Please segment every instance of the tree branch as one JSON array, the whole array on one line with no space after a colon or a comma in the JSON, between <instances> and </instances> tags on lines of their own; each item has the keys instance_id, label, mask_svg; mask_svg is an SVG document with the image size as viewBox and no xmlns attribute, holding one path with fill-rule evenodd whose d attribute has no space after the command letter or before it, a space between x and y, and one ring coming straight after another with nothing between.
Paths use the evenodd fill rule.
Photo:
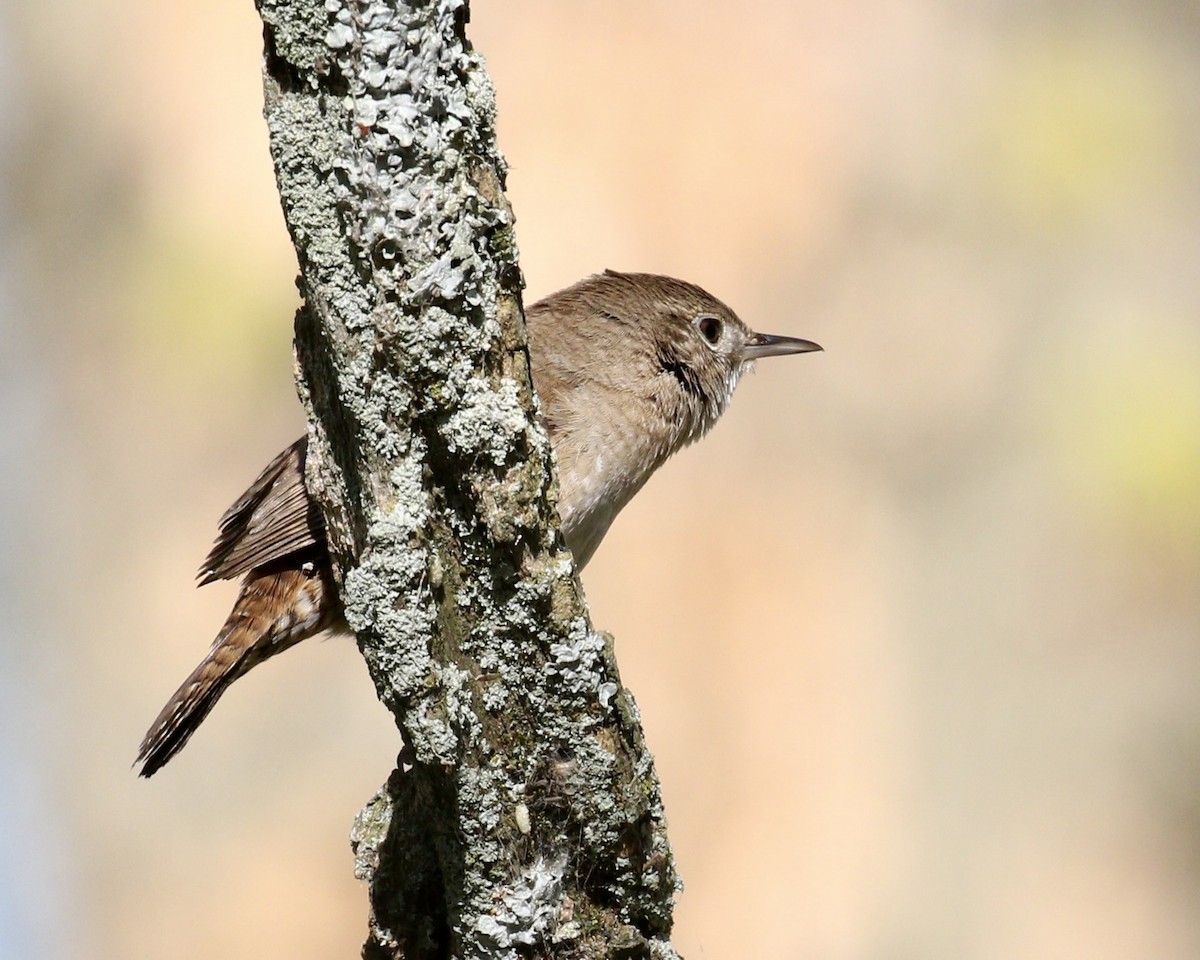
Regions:
<instances>
[{"instance_id":1,"label":"tree branch","mask_svg":"<svg viewBox=\"0 0 1200 960\"><path fill-rule=\"evenodd\" d=\"M609 638L592 630L574 566L558 531L554 466L547 437L535 417L511 213L502 192L505 168L495 144L493 91L483 66L465 39L465 1L258 0L264 24L266 117L285 216L298 253L303 304L296 321L297 381L311 422L307 482L324 512L345 608L379 693L408 744L387 784L359 815L352 836L359 876L370 882L372 912L367 957L675 957L669 942L675 877L657 780L632 699L621 686Z\"/></svg>"}]
</instances>

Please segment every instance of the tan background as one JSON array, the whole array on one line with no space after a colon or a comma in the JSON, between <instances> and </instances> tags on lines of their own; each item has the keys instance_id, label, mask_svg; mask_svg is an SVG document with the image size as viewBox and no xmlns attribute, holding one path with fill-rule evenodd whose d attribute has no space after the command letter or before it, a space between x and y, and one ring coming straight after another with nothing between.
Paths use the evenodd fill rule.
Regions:
<instances>
[{"instance_id":1,"label":"tan background","mask_svg":"<svg viewBox=\"0 0 1200 960\"><path fill-rule=\"evenodd\" d=\"M1193 1L972 3L925 0L568 3L476 0L472 33L498 85L501 135L531 298L604 267L670 272L706 285L759 329L820 340L827 353L761 364L711 438L671 463L618 522L585 578L596 624L616 633L625 682L636 692L659 763L685 892L679 902L676 945L690 958L989 960L1196 958L1200 950L1200 9ZM357 956L366 910L345 840L353 815L390 769L395 736L350 643L307 644L238 684L180 758L148 784L129 772L138 740L166 696L204 651L234 592L190 583L223 508L302 425L291 382L292 253L279 214L259 110L260 29L250 0L30 0L4 10L0 79L6 195L0 251L0 515L7 556L0 570L0 757L0 957L332 958Z\"/></svg>"}]
</instances>

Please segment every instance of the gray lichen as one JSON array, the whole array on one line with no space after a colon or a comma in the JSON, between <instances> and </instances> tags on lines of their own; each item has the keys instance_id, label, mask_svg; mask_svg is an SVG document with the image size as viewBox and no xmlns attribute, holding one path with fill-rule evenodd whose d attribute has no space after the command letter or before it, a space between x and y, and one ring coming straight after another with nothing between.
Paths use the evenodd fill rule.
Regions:
<instances>
[{"instance_id":1,"label":"gray lichen","mask_svg":"<svg viewBox=\"0 0 1200 960\"><path fill-rule=\"evenodd\" d=\"M532 949L562 957L670 957L671 904L677 888L658 785L631 699L621 686L609 640L592 630L571 559L558 533L552 456L529 381L511 214L503 195L504 165L494 143L495 96L481 62L464 39L467 5L461 0L410 3L339 0L259 0L267 36L266 114L284 211L299 257L305 304L297 318L298 382L310 419L309 489L323 505L348 622L356 632L381 698L394 713L407 743L400 766L354 824L356 873L371 883L372 925L365 956L516 958Z\"/></svg>"}]
</instances>

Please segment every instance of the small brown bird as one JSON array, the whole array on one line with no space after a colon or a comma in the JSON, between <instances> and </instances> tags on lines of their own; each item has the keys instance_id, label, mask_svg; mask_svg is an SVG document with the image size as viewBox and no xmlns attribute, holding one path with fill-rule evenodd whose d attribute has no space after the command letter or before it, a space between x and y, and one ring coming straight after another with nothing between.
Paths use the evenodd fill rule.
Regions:
<instances>
[{"instance_id":1,"label":"small brown bird","mask_svg":"<svg viewBox=\"0 0 1200 960\"><path fill-rule=\"evenodd\" d=\"M588 562L615 517L659 466L678 450L700 438L724 412L741 377L757 358L821 350L811 341L751 332L729 308L695 285L657 275L605 272L585 279L531 306L526 313L533 379L558 466L562 531L580 569ZM200 572L201 584L245 575L239 597L207 655L169 700L145 736L138 753L142 776L150 776L181 749L229 685L252 667L304 639L331 628L345 628L341 604L333 582L322 517L303 485L306 440L302 438L276 457L221 519L218 537Z\"/></svg>"}]
</instances>

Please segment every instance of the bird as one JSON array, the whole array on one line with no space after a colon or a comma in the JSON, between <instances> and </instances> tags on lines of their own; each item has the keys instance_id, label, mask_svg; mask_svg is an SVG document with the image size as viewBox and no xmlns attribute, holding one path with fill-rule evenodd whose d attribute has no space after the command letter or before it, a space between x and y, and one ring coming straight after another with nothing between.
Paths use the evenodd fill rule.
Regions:
<instances>
[{"instance_id":1,"label":"bird","mask_svg":"<svg viewBox=\"0 0 1200 960\"><path fill-rule=\"evenodd\" d=\"M705 435L727 408L740 379L757 359L822 350L811 340L753 332L728 306L694 284L659 275L603 271L536 302L526 310L531 374L558 468L560 528L579 570L588 563L618 513L670 456ZM243 577L240 593L206 656L169 699L143 739L137 757L142 777L152 776L184 746L230 684L263 661L318 633L347 630L333 575L321 511L303 484L308 439L302 437L277 456L221 518L216 539L197 576L201 584Z\"/></svg>"}]
</instances>

